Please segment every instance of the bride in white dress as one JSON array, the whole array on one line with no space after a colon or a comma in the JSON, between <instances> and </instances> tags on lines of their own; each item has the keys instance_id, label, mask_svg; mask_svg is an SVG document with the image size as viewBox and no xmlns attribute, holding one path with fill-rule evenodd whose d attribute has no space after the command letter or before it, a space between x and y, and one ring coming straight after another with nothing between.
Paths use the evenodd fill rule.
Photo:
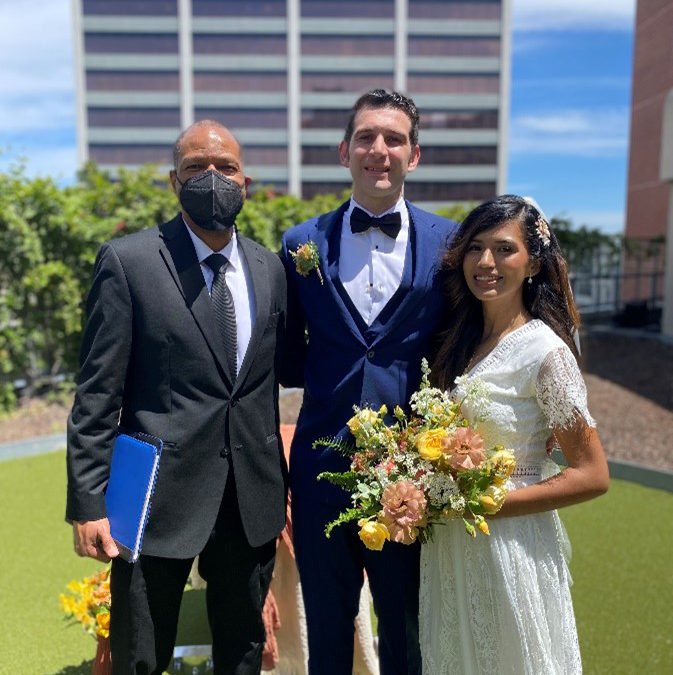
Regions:
<instances>
[{"instance_id":1,"label":"bride in white dress","mask_svg":"<svg viewBox=\"0 0 673 675\"><path fill-rule=\"evenodd\" d=\"M434 539L421 549L420 635L425 675L577 675L582 669L570 590L571 581L567 565L569 546L556 509L598 496L608 489L608 470L603 450L587 406L586 389L577 364L573 336L579 323L559 245L537 205L521 197L507 195L478 206L464 221L446 257L448 299L453 323L445 335L432 371L440 387L451 388L457 375L482 379L490 393L489 418L478 426L487 447L497 444L513 449L518 465L508 484L510 490L499 513L489 519L491 536L467 537L461 519L434 527ZM548 456L545 442L553 434L569 465L562 473Z\"/></svg>"}]
</instances>

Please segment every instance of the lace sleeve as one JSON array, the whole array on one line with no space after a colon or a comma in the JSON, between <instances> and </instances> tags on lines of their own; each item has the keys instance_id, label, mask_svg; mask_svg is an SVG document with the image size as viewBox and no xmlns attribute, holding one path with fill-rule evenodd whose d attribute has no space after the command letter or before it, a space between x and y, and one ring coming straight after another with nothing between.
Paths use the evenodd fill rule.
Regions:
<instances>
[{"instance_id":1,"label":"lace sleeve","mask_svg":"<svg viewBox=\"0 0 673 675\"><path fill-rule=\"evenodd\" d=\"M550 428L568 428L574 423L578 415L583 419L588 426L595 427L596 423L589 413L587 402L587 390L576 360L568 348L564 346L554 350L547 354L539 370L536 383L536 392L538 403L548 421Z\"/></svg>"}]
</instances>

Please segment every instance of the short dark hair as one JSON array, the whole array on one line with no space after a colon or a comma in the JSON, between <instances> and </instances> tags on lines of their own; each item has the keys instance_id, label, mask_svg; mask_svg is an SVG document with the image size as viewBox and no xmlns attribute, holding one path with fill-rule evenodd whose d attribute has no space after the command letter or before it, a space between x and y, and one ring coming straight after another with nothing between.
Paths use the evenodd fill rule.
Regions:
<instances>
[{"instance_id":1,"label":"short dark hair","mask_svg":"<svg viewBox=\"0 0 673 675\"><path fill-rule=\"evenodd\" d=\"M402 110L410 120L411 126L409 137L411 145L415 147L418 143L419 119L419 114L416 105L412 99L396 91L389 91L382 89L374 89L361 96L355 103L352 109L350 117L344 133L344 141L349 144L353 133L355 117L361 109L384 109L382 108Z\"/></svg>"}]
</instances>

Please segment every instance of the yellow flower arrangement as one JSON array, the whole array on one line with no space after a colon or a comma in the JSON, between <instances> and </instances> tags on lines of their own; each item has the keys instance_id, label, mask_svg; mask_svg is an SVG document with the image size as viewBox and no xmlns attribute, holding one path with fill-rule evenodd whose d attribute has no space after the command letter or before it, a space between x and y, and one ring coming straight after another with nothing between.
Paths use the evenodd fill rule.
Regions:
<instances>
[{"instance_id":1,"label":"yellow flower arrangement","mask_svg":"<svg viewBox=\"0 0 673 675\"><path fill-rule=\"evenodd\" d=\"M110 570L106 569L80 581L72 580L66 587L68 593L59 594L59 601L61 608L68 619L73 619L82 625L83 629L92 636L105 638L109 637L110 615Z\"/></svg>"}]
</instances>

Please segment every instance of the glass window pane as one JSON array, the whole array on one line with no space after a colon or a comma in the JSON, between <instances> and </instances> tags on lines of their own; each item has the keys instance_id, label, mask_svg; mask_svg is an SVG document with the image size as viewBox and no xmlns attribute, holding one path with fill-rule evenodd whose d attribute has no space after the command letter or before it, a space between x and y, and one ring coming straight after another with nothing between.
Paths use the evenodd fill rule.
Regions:
<instances>
[{"instance_id":1,"label":"glass window pane","mask_svg":"<svg viewBox=\"0 0 673 675\"><path fill-rule=\"evenodd\" d=\"M301 120L302 128L336 128L345 130L351 111L347 110L315 109L317 110L303 109L301 115Z\"/></svg>"},{"instance_id":2,"label":"glass window pane","mask_svg":"<svg viewBox=\"0 0 673 675\"><path fill-rule=\"evenodd\" d=\"M421 139L421 165L495 165L497 161L497 148L493 146L427 146L422 144L422 136Z\"/></svg>"},{"instance_id":3,"label":"glass window pane","mask_svg":"<svg viewBox=\"0 0 673 675\"><path fill-rule=\"evenodd\" d=\"M307 92L365 92L371 89L378 88L392 89L394 78L392 74L354 73L305 73L301 75L302 91Z\"/></svg>"},{"instance_id":4,"label":"glass window pane","mask_svg":"<svg viewBox=\"0 0 673 675\"><path fill-rule=\"evenodd\" d=\"M306 199L310 199L318 195L333 194L341 195L345 190L351 190L352 186L351 182L302 182L302 197Z\"/></svg>"},{"instance_id":5,"label":"glass window pane","mask_svg":"<svg viewBox=\"0 0 673 675\"><path fill-rule=\"evenodd\" d=\"M499 75L449 74L423 73L409 73L407 85L412 95L419 93L488 93L497 94L499 90Z\"/></svg>"},{"instance_id":6,"label":"glass window pane","mask_svg":"<svg viewBox=\"0 0 673 675\"><path fill-rule=\"evenodd\" d=\"M93 161L103 164L140 164L147 163L172 164L172 147L168 145L127 145L121 144L107 145L89 144L89 158Z\"/></svg>"},{"instance_id":7,"label":"glass window pane","mask_svg":"<svg viewBox=\"0 0 673 675\"><path fill-rule=\"evenodd\" d=\"M473 128L498 129L498 110L451 110L447 111L439 110L432 110L430 111L420 111L420 123L421 129L440 128Z\"/></svg>"},{"instance_id":8,"label":"glass window pane","mask_svg":"<svg viewBox=\"0 0 673 675\"><path fill-rule=\"evenodd\" d=\"M483 201L496 197L496 184L492 182L462 182L458 183L448 182L426 182L418 183L408 181L405 185L405 197L411 201Z\"/></svg>"},{"instance_id":9,"label":"glass window pane","mask_svg":"<svg viewBox=\"0 0 673 675\"><path fill-rule=\"evenodd\" d=\"M168 72L164 71L154 72L130 71L86 71L86 85L88 90L95 91L121 91L125 90L134 91L177 91L179 87L179 72Z\"/></svg>"},{"instance_id":10,"label":"glass window pane","mask_svg":"<svg viewBox=\"0 0 673 675\"><path fill-rule=\"evenodd\" d=\"M470 2L456 2L444 0L408 0L408 15L410 19L499 19L501 15L501 0L474 0Z\"/></svg>"},{"instance_id":11,"label":"glass window pane","mask_svg":"<svg viewBox=\"0 0 673 675\"><path fill-rule=\"evenodd\" d=\"M89 126L94 127L179 127L181 122L180 117L180 110L176 108L94 108L89 107L87 112Z\"/></svg>"},{"instance_id":12,"label":"glass window pane","mask_svg":"<svg viewBox=\"0 0 673 675\"><path fill-rule=\"evenodd\" d=\"M177 0L82 0L82 10L84 15L160 15L162 16L169 15L177 16Z\"/></svg>"},{"instance_id":13,"label":"glass window pane","mask_svg":"<svg viewBox=\"0 0 673 675\"><path fill-rule=\"evenodd\" d=\"M301 50L304 55L339 55L392 56L394 52L394 38L386 36L369 36L353 37L349 36L303 35L301 39Z\"/></svg>"},{"instance_id":14,"label":"glass window pane","mask_svg":"<svg viewBox=\"0 0 673 675\"><path fill-rule=\"evenodd\" d=\"M312 165L336 165L339 163L338 150L337 146L302 146L302 164L307 166Z\"/></svg>"},{"instance_id":15,"label":"glass window pane","mask_svg":"<svg viewBox=\"0 0 673 675\"><path fill-rule=\"evenodd\" d=\"M500 42L498 38L484 37L457 37L417 36L410 36L408 43L409 56L483 56L498 57L500 53Z\"/></svg>"},{"instance_id":16,"label":"glass window pane","mask_svg":"<svg viewBox=\"0 0 673 675\"><path fill-rule=\"evenodd\" d=\"M219 122L232 129L255 128L273 128L284 129L287 125L287 113L285 109L241 109L195 108L195 120L211 119Z\"/></svg>"},{"instance_id":17,"label":"glass window pane","mask_svg":"<svg viewBox=\"0 0 673 675\"><path fill-rule=\"evenodd\" d=\"M395 13L394 0L301 0L301 17L360 17L383 18L393 18Z\"/></svg>"},{"instance_id":18,"label":"glass window pane","mask_svg":"<svg viewBox=\"0 0 673 675\"><path fill-rule=\"evenodd\" d=\"M284 146L253 146L249 144L245 144L243 150L243 157L246 165L259 165L263 166L278 165L287 165L287 148Z\"/></svg>"},{"instance_id":19,"label":"glass window pane","mask_svg":"<svg viewBox=\"0 0 673 675\"><path fill-rule=\"evenodd\" d=\"M192 16L249 16L256 17L285 16L286 12L286 0L192 0Z\"/></svg>"},{"instance_id":20,"label":"glass window pane","mask_svg":"<svg viewBox=\"0 0 673 675\"><path fill-rule=\"evenodd\" d=\"M223 96L230 91L285 91L287 87L286 73L250 72L241 73L235 72L194 72L194 91L209 91L220 92Z\"/></svg>"},{"instance_id":21,"label":"glass window pane","mask_svg":"<svg viewBox=\"0 0 673 675\"><path fill-rule=\"evenodd\" d=\"M281 54L285 55L287 48L285 35L239 35L193 34L193 49L195 54Z\"/></svg>"},{"instance_id":22,"label":"glass window pane","mask_svg":"<svg viewBox=\"0 0 673 675\"><path fill-rule=\"evenodd\" d=\"M85 33L85 52L90 53L178 53L178 34L126 34L104 33Z\"/></svg>"}]
</instances>

